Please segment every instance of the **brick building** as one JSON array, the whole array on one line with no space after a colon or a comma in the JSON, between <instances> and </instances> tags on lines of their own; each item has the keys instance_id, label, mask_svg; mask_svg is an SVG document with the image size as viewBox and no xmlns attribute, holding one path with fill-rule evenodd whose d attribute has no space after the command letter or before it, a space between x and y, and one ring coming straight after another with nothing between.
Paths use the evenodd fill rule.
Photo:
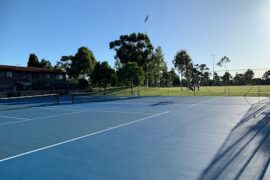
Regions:
<instances>
[{"instance_id":1,"label":"brick building","mask_svg":"<svg viewBox=\"0 0 270 180\"><path fill-rule=\"evenodd\" d=\"M16 66L0 65L0 92L10 92L21 91L44 90L58 90L63 89L65 88L66 76L65 72L58 70L49 69L32 67L20 67Z\"/></svg>"}]
</instances>

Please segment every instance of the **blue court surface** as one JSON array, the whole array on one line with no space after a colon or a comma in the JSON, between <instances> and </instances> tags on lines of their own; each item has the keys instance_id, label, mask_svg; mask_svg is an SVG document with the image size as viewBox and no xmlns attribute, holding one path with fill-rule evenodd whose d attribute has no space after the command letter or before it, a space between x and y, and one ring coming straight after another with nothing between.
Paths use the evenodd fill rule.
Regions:
<instances>
[{"instance_id":1,"label":"blue court surface","mask_svg":"<svg viewBox=\"0 0 270 180\"><path fill-rule=\"evenodd\" d=\"M265 98L251 97L140 97L136 98L125 98L117 100L83 103L62 103L55 105L12 110L0 111L0 180L36 180L88 179L152 180L166 179L173 180L182 179L186 180L193 179L270 179L270 171L268 167L270 160L270 122L269 105Z\"/></svg>"}]
</instances>

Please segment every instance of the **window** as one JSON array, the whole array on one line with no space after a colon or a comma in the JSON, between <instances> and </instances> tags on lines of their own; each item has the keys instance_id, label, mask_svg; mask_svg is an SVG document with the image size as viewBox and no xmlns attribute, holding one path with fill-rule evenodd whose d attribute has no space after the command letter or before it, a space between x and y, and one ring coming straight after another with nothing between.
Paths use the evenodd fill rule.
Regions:
<instances>
[{"instance_id":1,"label":"window","mask_svg":"<svg viewBox=\"0 0 270 180\"><path fill-rule=\"evenodd\" d=\"M12 78L12 72L8 71L7 74L7 78Z\"/></svg>"},{"instance_id":2,"label":"window","mask_svg":"<svg viewBox=\"0 0 270 180\"><path fill-rule=\"evenodd\" d=\"M46 79L50 79L50 74L46 74Z\"/></svg>"},{"instance_id":3,"label":"window","mask_svg":"<svg viewBox=\"0 0 270 180\"><path fill-rule=\"evenodd\" d=\"M34 79L38 79L39 78L39 74L35 73L32 73L32 78Z\"/></svg>"},{"instance_id":4,"label":"window","mask_svg":"<svg viewBox=\"0 0 270 180\"><path fill-rule=\"evenodd\" d=\"M57 74L59 75L56 75L56 79L59 80L63 80L64 78L65 77L61 74Z\"/></svg>"},{"instance_id":5,"label":"window","mask_svg":"<svg viewBox=\"0 0 270 180\"><path fill-rule=\"evenodd\" d=\"M0 71L0 77L2 78L6 78L6 72L4 71Z\"/></svg>"},{"instance_id":6,"label":"window","mask_svg":"<svg viewBox=\"0 0 270 180\"><path fill-rule=\"evenodd\" d=\"M19 76L21 79L27 79L28 77L26 73L20 73Z\"/></svg>"}]
</instances>

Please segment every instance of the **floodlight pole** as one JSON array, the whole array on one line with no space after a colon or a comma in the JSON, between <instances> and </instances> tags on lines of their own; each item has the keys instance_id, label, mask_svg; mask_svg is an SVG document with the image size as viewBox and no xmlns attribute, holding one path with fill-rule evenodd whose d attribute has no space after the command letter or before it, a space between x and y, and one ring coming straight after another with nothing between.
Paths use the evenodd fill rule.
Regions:
<instances>
[{"instance_id":1,"label":"floodlight pole","mask_svg":"<svg viewBox=\"0 0 270 180\"><path fill-rule=\"evenodd\" d=\"M213 59L213 81L214 79L214 74L215 68L214 70L215 64L215 58L216 54L212 54L210 55Z\"/></svg>"},{"instance_id":2,"label":"floodlight pole","mask_svg":"<svg viewBox=\"0 0 270 180\"><path fill-rule=\"evenodd\" d=\"M145 28L145 33L147 36L147 24L148 23L144 22Z\"/></svg>"},{"instance_id":3,"label":"floodlight pole","mask_svg":"<svg viewBox=\"0 0 270 180\"><path fill-rule=\"evenodd\" d=\"M145 27L145 35L147 35L147 22L149 18L149 15L147 15L144 21ZM148 71L148 67L147 70L147 75L146 79L147 77L146 82L146 86L148 89L149 83L149 79L148 75L149 77Z\"/></svg>"},{"instance_id":4,"label":"floodlight pole","mask_svg":"<svg viewBox=\"0 0 270 180\"><path fill-rule=\"evenodd\" d=\"M144 21L145 27L145 33L147 36L147 22L149 18L149 15L147 15Z\"/></svg>"}]
</instances>

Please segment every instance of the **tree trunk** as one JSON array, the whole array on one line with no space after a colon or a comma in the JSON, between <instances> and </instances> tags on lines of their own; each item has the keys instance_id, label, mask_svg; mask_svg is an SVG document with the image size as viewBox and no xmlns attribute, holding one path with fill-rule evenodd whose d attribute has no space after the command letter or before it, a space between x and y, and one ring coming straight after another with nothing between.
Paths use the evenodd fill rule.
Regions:
<instances>
[{"instance_id":1,"label":"tree trunk","mask_svg":"<svg viewBox=\"0 0 270 180\"><path fill-rule=\"evenodd\" d=\"M133 79L131 82L131 94L133 97Z\"/></svg>"},{"instance_id":2,"label":"tree trunk","mask_svg":"<svg viewBox=\"0 0 270 180\"><path fill-rule=\"evenodd\" d=\"M225 84L225 95L227 92L227 78L225 77L226 78L225 81L226 79ZM225 72L227 76L227 71L226 62L225 64L225 69L226 71ZM228 76L228 78L229 78L229 77Z\"/></svg>"},{"instance_id":3,"label":"tree trunk","mask_svg":"<svg viewBox=\"0 0 270 180\"><path fill-rule=\"evenodd\" d=\"M183 85L182 80L183 82L182 77L182 71L180 74L181 81L180 79L181 85L181 91L183 91L183 87L182 89Z\"/></svg>"},{"instance_id":4,"label":"tree trunk","mask_svg":"<svg viewBox=\"0 0 270 180\"><path fill-rule=\"evenodd\" d=\"M148 89L149 85L149 81L148 70L146 73L146 86Z\"/></svg>"},{"instance_id":5,"label":"tree trunk","mask_svg":"<svg viewBox=\"0 0 270 180\"><path fill-rule=\"evenodd\" d=\"M104 95L106 95L107 91L107 81L105 79L104 84Z\"/></svg>"}]
</instances>

